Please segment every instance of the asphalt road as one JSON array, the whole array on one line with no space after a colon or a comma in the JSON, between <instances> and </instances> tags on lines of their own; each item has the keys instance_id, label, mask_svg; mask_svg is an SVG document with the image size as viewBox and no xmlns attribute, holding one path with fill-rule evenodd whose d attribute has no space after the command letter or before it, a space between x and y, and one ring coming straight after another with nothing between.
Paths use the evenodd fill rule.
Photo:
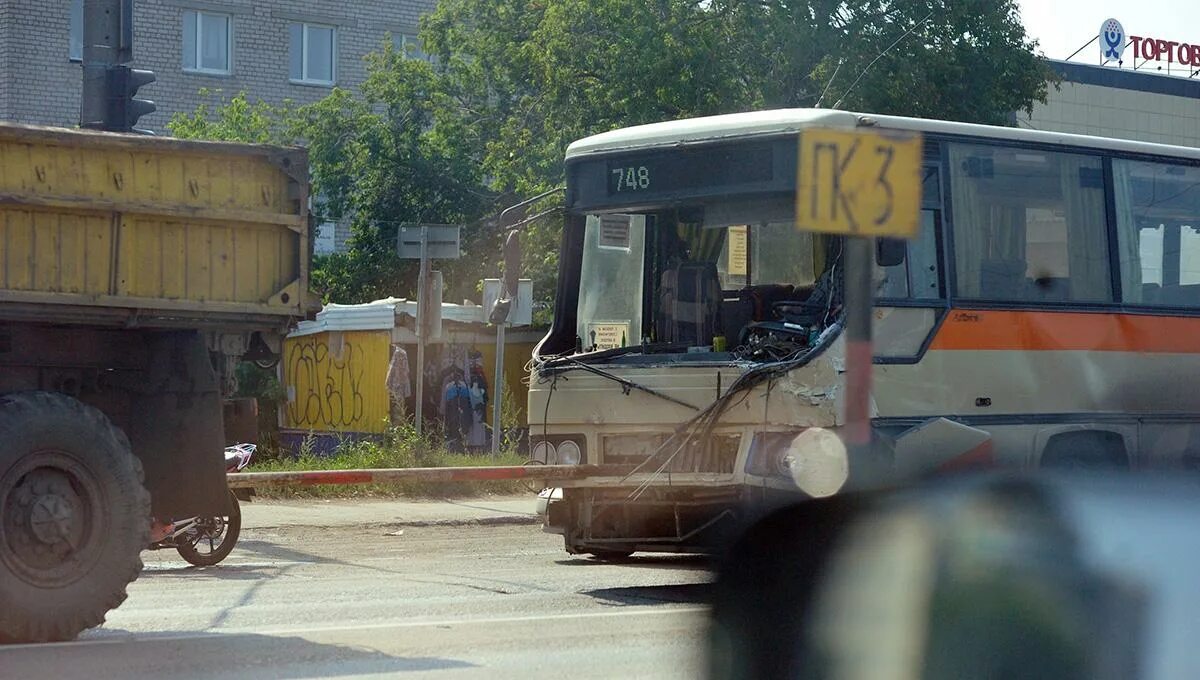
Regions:
<instances>
[{"instance_id":1,"label":"asphalt road","mask_svg":"<svg viewBox=\"0 0 1200 680\"><path fill-rule=\"evenodd\" d=\"M0 647L0 678L271 678L395 677L478 678L692 678L701 676L705 625L704 600L711 575L699 558L672 556L635 557L625 564L607 564L566 555L557 536L542 534L538 526L409 526L396 536L396 527L289 527L244 530L239 546L223 565L204 569L188 567L174 552L145 553L146 571L131 587L129 599L100 627L69 643Z\"/></svg>"}]
</instances>

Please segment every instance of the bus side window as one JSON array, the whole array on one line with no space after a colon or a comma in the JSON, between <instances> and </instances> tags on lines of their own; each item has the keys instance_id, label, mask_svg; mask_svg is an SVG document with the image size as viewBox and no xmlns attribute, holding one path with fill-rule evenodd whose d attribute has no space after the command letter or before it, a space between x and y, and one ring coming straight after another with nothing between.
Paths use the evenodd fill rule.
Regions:
<instances>
[{"instance_id":1,"label":"bus side window","mask_svg":"<svg viewBox=\"0 0 1200 680\"><path fill-rule=\"evenodd\" d=\"M923 168L923 195L918 238L907 241L903 261L886 266L876 262L883 280L876 293L879 298L896 299L936 300L941 298L937 232L940 227L941 199L940 175L938 165L928 165Z\"/></svg>"},{"instance_id":2,"label":"bus side window","mask_svg":"<svg viewBox=\"0 0 1200 680\"><path fill-rule=\"evenodd\" d=\"M1200 215L1200 168L1179 165L1115 159L1113 169L1122 297L1123 302L1143 305L1200 308Z\"/></svg>"},{"instance_id":3,"label":"bus side window","mask_svg":"<svg viewBox=\"0 0 1200 680\"><path fill-rule=\"evenodd\" d=\"M949 147L949 187L952 203L956 290L964 298L1026 303L1049 301L1109 302L1112 298L1102 165L1100 157L1002 146L951 143Z\"/></svg>"},{"instance_id":4,"label":"bus side window","mask_svg":"<svg viewBox=\"0 0 1200 680\"><path fill-rule=\"evenodd\" d=\"M900 263L890 266L879 267L884 278L877 293L878 298L929 300L940 299L936 228L937 228L936 211L927 209L921 211L920 232L918 238L908 242L905 256Z\"/></svg>"}]
</instances>

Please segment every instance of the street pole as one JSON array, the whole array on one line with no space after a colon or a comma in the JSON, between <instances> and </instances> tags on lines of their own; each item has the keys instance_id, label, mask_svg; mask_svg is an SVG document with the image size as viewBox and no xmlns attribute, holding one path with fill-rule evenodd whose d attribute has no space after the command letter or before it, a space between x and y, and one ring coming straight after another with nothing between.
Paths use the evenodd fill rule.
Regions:
<instances>
[{"instance_id":1,"label":"street pole","mask_svg":"<svg viewBox=\"0 0 1200 680\"><path fill-rule=\"evenodd\" d=\"M872 337L873 297L871 278L874 244L874 239L867 237L851 237L846 239L846 265L844 271L846 319L846 391L845 412L846 443L850 461L864 461L870 475L875 476L878 461L874 460L872 449L870 402L873 364Z\"/></svg>"},{"instance_id":2,"label":"street pole","mask_svg":"<svg viewBox=\"0 0 1200 680\"><path fill-rule=\"evenodd\" d=\"M507 322L502 322L497 325L496 332L495 363L492 423L492 453L494 457L499 455L501 438L503 433L501 424L503 384L504 376L503 372L505 345L505 337ZM503 287L503 278L500 283Z\"/></svg>"},{"instance_id":3,"label":"street pole","mask_svg":"<svg viewBox=\"0 0 1200 680\"><path fill-rule=\"evenodd\" d=\"M430 266L428 254L428 226L421 226L420 257L417 297L417 320L416 327L418 344L416 365L417 373L415 413L415 428L418 435L423 433L423 421L425 374L425 356L428 319L428 311L426 298L428 294L427 280Z\"/></svg>"}]
</instances>

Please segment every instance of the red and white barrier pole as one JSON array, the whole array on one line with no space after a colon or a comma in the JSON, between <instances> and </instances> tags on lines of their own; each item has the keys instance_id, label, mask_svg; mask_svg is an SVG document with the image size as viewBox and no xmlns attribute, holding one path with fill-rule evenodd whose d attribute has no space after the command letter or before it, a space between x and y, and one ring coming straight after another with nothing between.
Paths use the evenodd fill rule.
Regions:
<instances>
[{"instance_id":1,"label":"red and white barrier pole","mask_svg":"<svg viewBox=\"0 0 1200 680\"><path fill-rule=\"evenodd\" d=\"M383 484L407 481L443 482L511 480L533 479L538 480L574 479L596 475L610 475L623 476L631 470L628 466L576 465L533 465L529 466L505 466L365 469L307 471L230 473L227 477L229 488L255 488L282 486Z\"/></svg>"}]
</instances>

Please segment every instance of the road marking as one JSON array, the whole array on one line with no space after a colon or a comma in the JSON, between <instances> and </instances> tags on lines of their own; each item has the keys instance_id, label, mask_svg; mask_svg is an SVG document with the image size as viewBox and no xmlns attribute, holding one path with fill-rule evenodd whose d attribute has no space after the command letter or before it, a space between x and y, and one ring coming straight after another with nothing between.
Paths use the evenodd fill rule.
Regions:
<instances>
[{"instance_id":1,"label":"road marking","mask_svg":"<svg viewBox=\"0 0 1200 680\"><path fill-rule=\"evenodd\" d=\"M298 635L338 632L429 627L445 627L567 620L614 618L629 616L669 616L707 613L710 608L701 606L681 607L646 606L632 606L613 611L587 612L567 614L532 615L471 619L455 619L364 624L351 624L311 627L303 627L226 629L172 634L132 633L118 637L91 639L62 642L0 645L0 655L7 651L37 649L51 649L61 647L78 647L143 642L154 643L215 638L249 634L267 636Z\"/></svg>"}]
</instances>

